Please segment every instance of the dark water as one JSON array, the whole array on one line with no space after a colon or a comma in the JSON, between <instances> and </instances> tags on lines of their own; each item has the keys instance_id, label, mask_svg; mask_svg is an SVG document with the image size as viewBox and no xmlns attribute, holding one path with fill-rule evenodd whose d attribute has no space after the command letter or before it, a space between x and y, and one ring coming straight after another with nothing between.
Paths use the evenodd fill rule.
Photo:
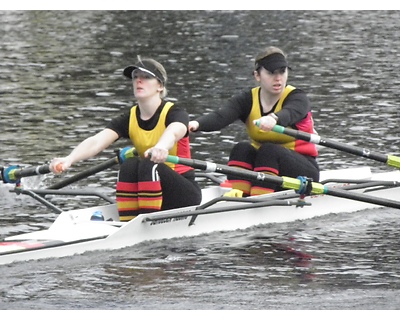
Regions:
<instances>
[{"instance_id":1,"label":"dark water","mask_svg":"<svg viewBox=\"0 0 400 320\"><path fill-rule=\"evenodd\" d=\"M192 118L218 107L231 95L254 84L251 74L253 58L258 51L269 44L279 46L288 53L291 66L290 83L307 91L313 104L316 127L320 135L386 154L399 155L399 121L400 11L145 11L0 11L0 126L0 166L43 164L55 156L65 155L80 141L104 127L108 120L132 104L131 85L121 74L123 68L136 60L136 54L153 57L163 63L169 74L169 97L188 110ZM1 266L0 309L15 310L27 309L194 310L339 310L400 310L400 238L398 210L385 208L349 214L332 215L288 224L264 225L245 230L145 243L113 252L85 254L81 256ZM0 231L2 237L48 227L57 216L32 199L9 193L10 185L0 185ZM225 164L232 144L246 138L242 124L236 123L216 134L197 133L191 136L193 157ZM322 169L344 168L371 165L375 171L389 170L386 165L323 147L319 162ZM117 170L107 170L74 185L96 188L112 194ZM74 174L113 156L113 147L94 159L76 165L68 175ZM52 184L59 179L48 175L25 180L25 186L36 188ZM56 199L68 207L75 206L68 200ZM124 147L126 142L118 142L114 147Z\"/></svg>"}]
</instances>

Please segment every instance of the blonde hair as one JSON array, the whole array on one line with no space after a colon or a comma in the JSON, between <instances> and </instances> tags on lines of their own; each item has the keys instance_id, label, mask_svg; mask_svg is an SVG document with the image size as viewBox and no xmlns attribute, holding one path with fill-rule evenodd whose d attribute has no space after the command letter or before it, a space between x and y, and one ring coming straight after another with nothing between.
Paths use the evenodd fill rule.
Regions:
<instances>
[{"instance_id":1,"label":"blonde hair","mask_svg":"<svg viewBox=\"0 0 400 320\"><path fill-rule=\"evenodd\" d=\"M168 91L166 87L167 79L168 79L166 70L165 69L162 64L155 60L151 58L141 58L141 56L139 54L137 57L139 63L143 61L149 62L150 63L156 67L156 69L160 72L164 79L163 88L163 89L160 93L160 97L163 98L167 97Z\"/></svg>"}]
</instances>

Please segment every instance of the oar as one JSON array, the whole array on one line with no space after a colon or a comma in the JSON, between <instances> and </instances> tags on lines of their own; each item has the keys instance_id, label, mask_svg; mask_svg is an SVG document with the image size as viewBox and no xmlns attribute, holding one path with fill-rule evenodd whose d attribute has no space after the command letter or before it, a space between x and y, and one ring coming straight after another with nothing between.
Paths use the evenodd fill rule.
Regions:
<instances>
[{"instance_id":1,"label":"oar","mask_svg":"<svg viewBox=\"0 0 400 320\"><path fill-rule=\"evenodd\" d=\"M330 139L324 138L316 134L312 134L302 131L300 131L278 125L275 125L272 131L279 133L285 134L298 139L310 142L316 144L329 147L355 155L361 156L367 158L373 159L391 166L395 167L400 168L400 157L392 155L381 154L367 149L353 146L343 143L338 142Z\"/></svg>"},{"instance_id":2,"label":"oar","mask_svg":"<svg viewBox=\"0 0 400 320\"><path fill-rule=\"evenodd\" d=\"M44 174L47 174L51 172L49 165L43 165L34 167L34 166L22 169L17 166L12 166L5 168L2 172L1 177L4 183L18 183L21 178ZM117 155L116 156L96 166L90 168L82 172L61 181L52 185L47 189L59 189L64 187L72 183L76 182L89 176L111 167L119 163Z\"/></svg>"},{"instance_id":3,"label":"oar","mask_svg":"<svg viewBox=\"0 0 400 320\"><path fill-rule=\"evenodd\" d=\"M249 180L266 181L280 186L285 189L292 189L296 191L304 192L306 190L311 194L324 194L368 203L400 209L400 202L395 201L372 196L367 194L357 193L339 189L340 188L330 188L327 186L314 182L305 182L306 179L295 178L280 176L275 176L243 169L236 168L228 166L205 161L177 157L169 155L166 161L176 164L180 164L188 166L208 172L215 172L234 175ZM399 182L393 180L393 186L400 186Z\"/></svg>"},{"instance_id":4,"label":"oar","mask_svg":"<svg viewBox=\"0 0 400 320\"><path fill-rule=\"evenodd\" d=\"M14 183L18 182L21 178L26 177L50 173L49 165L45 165L37 166L33 166L25 168L21 168L18 166L11 166L7 168L1 168L1 179L2 179L4 183Z\"/></svg>"},{"instance_id":5,"label":"oar","mask_svg":"<svg viewBox=\"0 0 400 320\"><path fill-rule=\"evenodd\" d=\"M53 189L53 190L62 188L70 184L97 173L104 170L112 167L125 161L125 160L139 155L134 147L126 147L122 149L116 149L115 152L118 155L98 165L88 169L71 177L52 185L47 189Z\"/></svg>"},{"instance_id":6,"label":"oar","mask_svg":"<svg viewBox=\"0 0 400 320\"><path fill-rule=\"evenodd\" d=\"M117 156L111 158L100 164L90 168L84 171L64 180L54 184L47 189L59 189L65 186L109 168L124 161L125 159L136 156L135 148L127 147L120 150L119 149L115 150ZM45 165L35 166L21 169L19 166L11 166L7 168L0 167L1 173L1 178L4 183L17 183L22 178L36 175L47 174L51 172L48 164Z\"/></svg>"},{"instance_id":7,"label":"oar","mask_svg":"<svg viewBox=\"0 0 400 320\"><path fill-rule=\"evenodd\" d=\"M55 190L60 189L68 185L95 174L106 169L110 168L119 163L119 159L117 155L114 157L109 159L98 165L92 167L75 175L65 179L50 186L46 189L51 189Z\"/></svg>"}]
</instances>

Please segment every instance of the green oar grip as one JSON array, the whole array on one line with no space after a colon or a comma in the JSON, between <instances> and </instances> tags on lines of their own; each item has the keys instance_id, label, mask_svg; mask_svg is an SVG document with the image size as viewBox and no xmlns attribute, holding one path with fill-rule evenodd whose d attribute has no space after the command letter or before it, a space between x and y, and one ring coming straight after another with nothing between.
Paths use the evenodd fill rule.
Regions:
<instances>
[{"instance_id":1,"label":"green oar grip","mask_svg":"<svg viewBox=\"0 0 400 320\"><path fill-rule=\"evenodd\" d=\"M272 131L283 134L285 133L285 127L279 125L275 125L272 130Z\"/></svg>"},{"instance_id":2,"label":"green oar grip","mask_svg":"<svg viewBox=\"0 0 400 320\"><path fill-rule=\"evenodd\" d=\"M170 155L168 155L166 161L167 162L169 162L175 164L179 164L179 157Z\"/></svg>"}]
</instances>

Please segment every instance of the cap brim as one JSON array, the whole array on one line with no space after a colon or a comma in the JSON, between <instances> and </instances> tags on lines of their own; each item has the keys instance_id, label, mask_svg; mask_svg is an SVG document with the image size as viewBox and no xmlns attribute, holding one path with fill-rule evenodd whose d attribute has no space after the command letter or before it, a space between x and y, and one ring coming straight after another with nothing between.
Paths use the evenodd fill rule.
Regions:
<instances>
[{"instance_id":1,"label":"cap brim","mask_svg":"<svg viewBox=\"0 0 400 320\"><path fill-rule=\"evenodd\" d=\"M276 63L270 63L269 62L268 67L264 66L263 67L272 73L274 73L276 70L288 67L289 68L287 64L287 63L278 62Z\"/></svg>"},{"instance_id":2,"label":"cap brim","mask_svg":"<svg viewBox=\"0 0 400 320\"><path fill-rule=\"evenodd\" d=\"M153 72L143 67L137 66L129 66L125 68L123 72L124 75L129 78L132 79L132 72L137 69L143 72L147 73L153 77L161 81L157 75Z\"/></svg>"},{"instance_id":3,"label":"cap brim","mask_svg":"<svg viewBox=\"0 0 400 320\"><path fill-rule=\"evenodd\" d=\"M285 68L291 69L289 66L287 61L284 55L280 53L276 52L269 55L263 58L258 61L256 61L256 70L261 67L270 72L273 73L277 70Z\"/></svg>"},{"instance_id":4,"label":"cap brim","mask_svg":"<svg viewBox=\"0 0 400 320\"><path fill-rule=\"evenodd\" d=\"M129 66L125 68L123 72L123 75L130 79L132 79L132 73L135 68L136 70L136 67L134 66Z\"/></svg>"}]
</instances>

